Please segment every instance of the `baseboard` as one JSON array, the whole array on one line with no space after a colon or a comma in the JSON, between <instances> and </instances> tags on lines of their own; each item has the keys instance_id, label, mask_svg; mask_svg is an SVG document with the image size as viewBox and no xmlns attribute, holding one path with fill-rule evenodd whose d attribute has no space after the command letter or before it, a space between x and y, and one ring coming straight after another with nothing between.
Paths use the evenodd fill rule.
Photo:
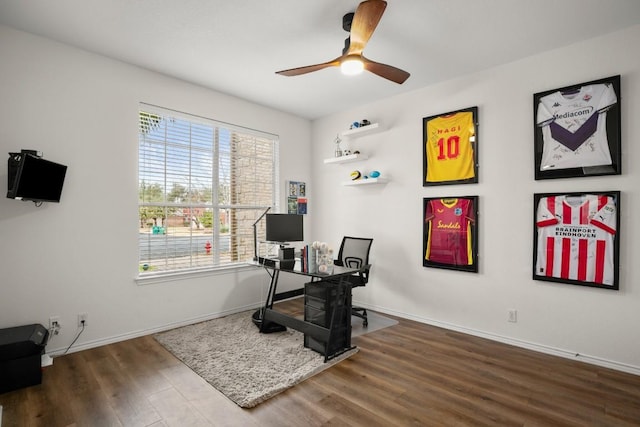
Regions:
<instances>
[{"instance_id":1,"label":"baseboard","mask_svg":"<svg viewBox=\"0 0 640 427\"><path fill-rule=\"evenodd\" d=\"M543 345L457 325L432 319L411 315L386 308L359 303L356 304L367 309L422 323L492 340L542 353L548 354L579 361L640 376L640 367L626 364L597 357L578 353L573 351ZM72 347L68 353L76 352L157 333L176 328L217 318L244 311L258 308L261 304L254 304L235 309L214 313L164 325L158 327L135 331L128 333L92 341L82 343ZM55 349L49 349L47 353L51 356L62 355L67 347L62 347Z\"/></svg>"},{"instance_id":2,"label":"baseboard","mask_svg":"<svg viewBox=\"0 0 640 427\"><path fill-rule=\"evenodd\" d=\"M72 346L67 353L73 353L123 341L157 333L172 329L206 321L222 317L241 312L258 308L260 304L251 305L220 312L200 316L177 322L175 322L152 328L135 331L96 340L84 342ZM53 357L63 355L67 349L68 345L63 347L51 349L47 349L47 354ZM49 344L52 344L50 339Z\"/></svg>"},{"instance_id":3,"label":"baseboard","mask_svg":"<svg viewBox=\"0 0 640 427\"><path fill-rule=\"evenodd\" d=\"M381 313L385 313L391 315L402 318L475 336L543 353L583 362L640 376L640 367L622 363L593 356L581 354L577 352L559 348L539 344L474 329L432 319L411 315L381 307L374 306L358 303L359 306Z\"/></svg>"}]
</instances>

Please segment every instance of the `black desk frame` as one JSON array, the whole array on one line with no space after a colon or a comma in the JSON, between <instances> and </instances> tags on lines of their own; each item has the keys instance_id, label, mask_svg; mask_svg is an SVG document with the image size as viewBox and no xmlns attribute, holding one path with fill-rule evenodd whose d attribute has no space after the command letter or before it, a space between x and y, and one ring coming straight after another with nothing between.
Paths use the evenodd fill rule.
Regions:
<instances>
[{"instance_id":1,"label":"black desk frame","mask_svg":"<svg viewBox=\"0 0 640 427\"><path fill-rule=\"evenodd\" d=\"M269 291L262 312L262 321L260 325L260 331L264 332L265 325L270 321L299 331L325 343L325 362L353 348L349 341L349 346L338 351L330 354L331 342L333 327L336 317L336 310L335 306L331 317L331 321L328 328L317 325L277 311L273 309L273 302L303 294L305 289L296 290L277 294L277 286L280 272L286 272L310 277L312 282L319 280L330 280L338 282L339 290L338 295L346 299L350 290L344 288L351 287L350 283L344 278L361 272L361 269L348 268L334 265L332 274L326 273L317 273L303 272L296 270L281 269L274 266L263 265L271 277Z\"/></svg>"}]
</instances>

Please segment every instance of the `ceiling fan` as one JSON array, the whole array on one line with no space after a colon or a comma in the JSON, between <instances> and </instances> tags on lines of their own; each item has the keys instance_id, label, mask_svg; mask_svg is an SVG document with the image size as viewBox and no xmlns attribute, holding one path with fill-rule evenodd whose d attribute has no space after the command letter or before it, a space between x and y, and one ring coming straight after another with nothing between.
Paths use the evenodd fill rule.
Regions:
<instances>
[{"instance_id":1,"label":"ceiling fan","mask_svg":"<svg viewBox=\"0 0 640 427\"><path fill-rule=\"evenodd\" d=\"M343 28L351 34L345 41L345 46L341 56L324 63L279 71L275 73L286 76L295 76L312 72L326 68L340 66L343 73L348 74L357 74L364 69L388 80L401 84L411 75L407 72L395 67L370 60L362 55L363 50L377 26L387 6L387 2L383 0L367 0L360 3L355 12L346 14L343 18Z\"/></svg>"}]
</instances>

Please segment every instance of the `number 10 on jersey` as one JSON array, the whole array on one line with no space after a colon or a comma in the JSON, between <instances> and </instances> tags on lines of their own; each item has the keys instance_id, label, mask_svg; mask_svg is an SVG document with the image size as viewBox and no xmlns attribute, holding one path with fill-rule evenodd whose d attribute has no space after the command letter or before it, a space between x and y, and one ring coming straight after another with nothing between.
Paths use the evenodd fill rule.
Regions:
<instances>
[{"instance_id":1,"label":"number 10 on jersey","mask_svg":"<svg viewBox=\"0 0 640 427\"><path fill-rule=\"evenodd\" d=\"M477 159L477 142L478 108L473 107L428 117L423 119L423 186L474 183L478 182L477 170L478 166Z\"/></svg>"}]
</instances>

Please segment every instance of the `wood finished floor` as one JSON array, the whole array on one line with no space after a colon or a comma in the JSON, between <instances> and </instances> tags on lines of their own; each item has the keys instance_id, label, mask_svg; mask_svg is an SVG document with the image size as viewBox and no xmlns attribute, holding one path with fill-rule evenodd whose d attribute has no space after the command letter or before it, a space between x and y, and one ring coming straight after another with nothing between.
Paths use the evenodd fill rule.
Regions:
<instances>
[{"instance_id":1,"label":"wood finished floor","mask_svg":"<svg viewBox=\"0 0 640 427\"><path fill-rule=\"evenodd\" d=\"M2 427L59 426L420 426L640 426L640 377L561 358L542 354L398 318L400 324L358 337L352 341L361 349L358 354L249 410L239 408L171 355L150 336L125 341L56 358L53 366L45 368L43 384L0 395L0 403L3 407ZM280 309L298 315L303 308L299 299L282 303Z\"/></svg>"}]
</instances>

